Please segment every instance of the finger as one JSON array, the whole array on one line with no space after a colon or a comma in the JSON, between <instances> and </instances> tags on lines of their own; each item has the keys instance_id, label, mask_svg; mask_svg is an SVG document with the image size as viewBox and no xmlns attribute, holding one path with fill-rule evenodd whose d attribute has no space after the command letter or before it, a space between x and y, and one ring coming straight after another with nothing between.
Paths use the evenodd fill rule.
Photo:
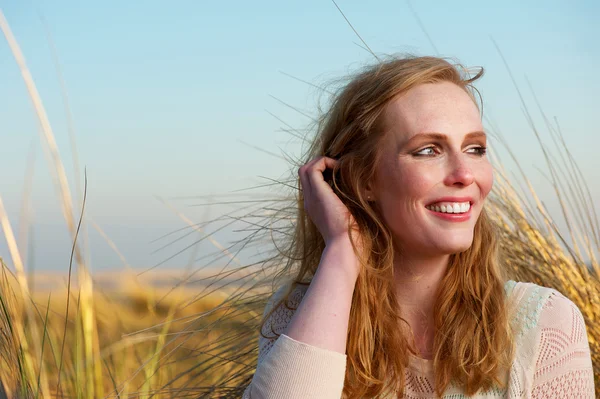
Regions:
<instances>
[{"instance_id":1,"label":"finger","mask_svg":"<svg viewBox=\"0 0 600 399\"><path fill-rule=\"evenodd\" d=\"M339 164L339 160L327 157L323 157L323 159L325 162L327 168L335 169Z\"/></svg>"},{"instance_id":2,"label":"finger","mask_svg":"<svg viewBox=\"0 0 600 399\"><path fill-rule=\"evenodd\" d=\"M329 157L324 156L320 156L311 161L308 165L309 165L311 169L314 168L318 169L320 172L324 172L327 168L335 169L335 168L339 163L339 161Z\"/></svg>"},{"instance_id":3,"label":"finger","mask_svg":"<svg viewBox=\"0 0 600 399\"><path fill-rule=\"evenodd\" d=\"M322 161L323 156L319 156L314 158L308 162L300 168L298 173L301 178L301 182L305 190L311 191L312 187L309 177L312 171L316 165L318 169L322 169L322 166L318 166L318 163Z\"/></svg>"},{"instance_id":4,"label":"finger","mask_svg":"<svg viewBox=\"0 0 600 399\"><path fill-rule=\"evenodd\" d=\"M310 198L311 188L310 182L307 175L307 168L306 170L307 165L303 165L303 166L299 168L298 173L300 178L301 188L302 194L305 199Z\"/></svg>"},{"instance_id":5,"label":"finger","mask_svg":"<svg viewBox=\"0 0 600 399\"><path fill-rule=\"evenodd\" d=\"M320 157L313 162L308 168L308 176L310 181L311 187L313 191L318 187L324 187L324 185L331 188L325 181L323 173L327 168L335 169L339 162L339 161L326 157Z\"/></svg>"}]
</instances>

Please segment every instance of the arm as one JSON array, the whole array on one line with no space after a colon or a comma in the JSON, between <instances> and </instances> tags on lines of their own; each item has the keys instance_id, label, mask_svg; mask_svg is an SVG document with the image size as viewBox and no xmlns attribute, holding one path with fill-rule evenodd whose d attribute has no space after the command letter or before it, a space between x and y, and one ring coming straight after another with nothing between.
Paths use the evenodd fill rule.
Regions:
<instances>
[{"instance_id":1,"label":"arm","mask_svg":"<svg viewBox=\"0 0 600 399\"><path fill-rule=\"evenodd\" d=\"M532 399L546 399L562 397L575 397L585 399L591 399L595 398L593 370L589 345L584 319L580 311L574 303L557 291L554 291L542 309L539 322L540 332L532 394Z\"/></svg>"},{"instance_id":2,"label":"arm","mask_svg":"<svg viewBox=\"0 0 600 399\"><path fill-rule=\"evenodd\" d=\"M339 165L339 161L321 155L298 169L301 186L302 207L322 236L326 245L308 290L286 329L259 364L245 398L299 398L340 399L343 390L346 362L345 352L351 303L360 268L358 259L350 242L350 237L356 238L355 243L362 243L356 222L348 209L324 179L324 173L328 168L335 170Z\"/></svg>"},{"instance_id":3,"label":"arm","mask_svg":"<svg viewBox=\"0 0 600 399\"><path fill-rule=\"evenodd\" d=\"M326 398L339 399L342 394L346 363L345 349L351 301L357 276L354 272L347 272L356 268L343 267L345 263L356 261L352 247L342 242L328 246L323 253L319 267L297 310L294 312L282 306L272 314L277 323L273 329L275 333L281 333L280 338L269 339L261 337L259 341L259 359L257 368L251 384L244 393L244 399L282 398ZM266 328L272 328L271 323L267 322ZM290 320L287 326L279 324ZM270 310L268 304L265 314Z\"/></svg>"},{"instance_id":4,"label":"arm","mask_svg":"<svg viewBox=\"0 0 600 399\"><path fill-rule=\"evenodd\" d=\"M321 262L306 294L289 325L286 334L291 338L309 345L344 354L346 350L346 344L351 303L354 290L357 279L358 261L349 242L341 241L326 247L321 258ZM352 263L353 267L348 267L348 263Z\"/></svg>"}]
</instances>

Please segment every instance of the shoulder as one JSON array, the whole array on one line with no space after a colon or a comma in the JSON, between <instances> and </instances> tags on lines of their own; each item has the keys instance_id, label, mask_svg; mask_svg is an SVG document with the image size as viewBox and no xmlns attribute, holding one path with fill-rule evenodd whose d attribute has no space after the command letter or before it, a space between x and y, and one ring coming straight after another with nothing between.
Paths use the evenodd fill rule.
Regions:
<instances>
[{"instance_id":1,"label":"shoulder","mask_svg":"<svg viewBox=\"0 0 600 399\"><path fill-rule=\"evenodd\" d=\"M553 296L561 294L554 289L527 282L519 282L509 281L505 286L509 307L510 316L512 320L514 327L521 336L527 333L532 329L537 328L543 308Z\"/></svg>"},{"instance_id":2,"label":"shoulder","mask_svg":"<svg viewBox=\"0 0 600 399\"><path fill-rule=\"evenodd\" d=\"M548 336L557 337L566 344L587 344L587 339L584 318L579 308L574 302L557 290L531 283L520 282L515 284L509 298L510 309L512 310L512 321L515 331L517 340L526 341L533 339L544 342L548 341Z\"/></svg>"},{"instance_id":3,"label":"shoulder","mask_svg":"<svg viewBox=\"0 0 600 399\"><path fill-rule=\"evenodd\" d=\"M593 382L591 357L584 318L578 306L570 299L558 290L531 283L516 283L510 295L509 304L513 312L512 316L513 330L515 334L516 356L511 373L512 380L517 382L514 389L532 392L533 397L542 397L549 392L563 392L566 387L577 397L593 397Z\"/></svg>"},{"instance_id":4,"label":"shoulder","mask_svg":"<svg viewBox=\"0 0 600 399\"><path fill-rule=\"evenodd\" d=\"M309 284L299 284L288 283L284 284L272 294L267 303L265 309L265 314L275 307L297 308L308 288ZM282 302L282 301L287 295L287 299Z\"/></svg>"},{"instance_id":5,"label":"shoulder","mask_svg":"<svg viewBox=\"0 0 600 399\"><path fill-rule=\"evenodd\" d=\"M550 292L543 304L538 323L542 336L553 336L560 335L566 343L574 344L587 342L587 338L584 318L581 311L576 304L567 297L555 289L548 289Z\"/></svg>"},{"instance_id":6,"label":"shoulder","mask_svg":"<svg viewBox=\"0 0 600 399\"><path fill-rule=\"evenodd\" d=\"M262 331L263 336L271 338L275 338L284 333L294 314L301 302L308 288L308 284L296 284L292 287L291 282L283 285L276 291L275 291L266 304L263 316L266 318Z\"/></svg>"}]
</instances>

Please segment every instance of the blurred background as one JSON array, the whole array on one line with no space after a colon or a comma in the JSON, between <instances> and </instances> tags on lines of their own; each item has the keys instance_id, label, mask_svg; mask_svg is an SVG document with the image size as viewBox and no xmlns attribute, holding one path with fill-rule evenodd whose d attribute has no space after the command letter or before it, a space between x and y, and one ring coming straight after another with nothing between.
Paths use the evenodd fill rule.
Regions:
<instances>
[{"instance_id":1,"label":"blurred background","mask_svg":"<svg viewBox=\"0 0 600 399\"><path fill-rule=\"evenodd\" d=\"M170 270L204 262L194 258L216 248L206 240L191 252L184 250L198 238L196 234L171 244L164 235L186 226L180 215L195 223L212 220L238 206L252 191L233 192L288 177L290 166L281 154L299 157L302 142L284 130L291 126L303 133L309 126L322 93L317 88L375 61L332 1L207 2L203 1L87 2L38 0L30 2L0 2L3 12L23 52L48 113L75 199L81 198L84 166L88 177L86 216L106 234L132 268ZM600 5L597 1L483 2L466 5L440 1L378 1L370 2L339 0L337 4L375 54L409 53L455 57L466 66L484 66L487 75L476 84L483 96L485 116L504 136L551 213L561 218L545 173L545 162L512 81L493 40L506 58L541 135L548 134L530 87L548 118L556 117L567 143L589 184L594 199L600 199L598 117L600 84L595 71L600 62L599 28ZM26 267L42 272L67 271L72 244L41 144L38 123L19 70L5 40L0 40L0 194L15 230L19 226L23 205L31 209ZM125 262L89 222L89 266L94 273L121 269ZM236 238L235 223L212 235L223 246ZM30 205L23 202L28 175L33 172ZM80 169L79 182L74 169L73 150L77 153ZM0 239L0 255L8 259L6 243ZM76 134L76 150L69 137L69 128ZM500 146L490 142L491 151L501 152ZM252 259L257 249L251 249L244 259Z\"/></svg>"}]
</instances>

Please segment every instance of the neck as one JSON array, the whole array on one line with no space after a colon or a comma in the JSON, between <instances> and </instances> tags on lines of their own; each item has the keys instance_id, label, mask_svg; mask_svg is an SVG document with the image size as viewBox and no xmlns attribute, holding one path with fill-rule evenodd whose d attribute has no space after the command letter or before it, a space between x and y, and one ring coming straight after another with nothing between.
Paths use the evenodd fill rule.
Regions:
<instances>
[{"instance_id":1,"label":"neck","mask_svg":"<svg viewBox=\"0 0 600 399\"><path fill-rule=\"evenodd\" d=\"M434 309L437 291L446 272L449 260L449 254L435 257L402 255L395 258L394 263L394 277L397 299L402 317L409 323L415 337L416 344L420 351L422 356L429 358L433 346L434 330Z\"/></svg>"},{"instance_id":2,"label":"neck","mask_svg":"<svg viewBox=\"0 0 600 399\"><path fill-rule=\"evenodd\" d=\"M435 297L438 287L446 272L450 255L443 255L435 257L402 255L395 258L394 263L394 277L398 301L402 306L417 307L423 310L432 310L434 305Z\"/></svg>"}]
</instances>

